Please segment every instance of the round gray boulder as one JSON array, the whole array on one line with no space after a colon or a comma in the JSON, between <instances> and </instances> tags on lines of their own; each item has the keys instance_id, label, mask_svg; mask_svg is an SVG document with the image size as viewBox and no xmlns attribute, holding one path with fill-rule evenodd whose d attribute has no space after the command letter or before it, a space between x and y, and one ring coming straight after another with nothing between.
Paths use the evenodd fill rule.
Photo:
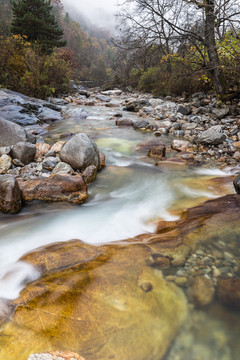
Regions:
<instances>
[{"instance_id":1,"label":"round gray boulder","mask_svg":"<svg viewBox=\"0 0 240 360\"><path fill-rule=\"evenodd\" d=\"M82 170L86 169L89 165L94 165L98 168L100 168L100 157L98 148L96 144L89 138L87 134L83 133L79 133L71 138L63 147L60 153L60 157L62 161L70 165L74 169L78 169Z\"/></svg>"}]
</instances>

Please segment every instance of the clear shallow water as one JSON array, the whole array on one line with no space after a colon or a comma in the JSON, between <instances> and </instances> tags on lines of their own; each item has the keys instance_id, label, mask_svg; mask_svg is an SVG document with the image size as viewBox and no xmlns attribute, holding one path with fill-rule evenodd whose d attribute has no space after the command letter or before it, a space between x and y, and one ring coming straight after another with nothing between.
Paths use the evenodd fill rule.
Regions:
<instances>
[{"instance_id":1,"label":"clear shallow water","mask_svg":"<svg viewBox=\"0 0 240 360\"><path fill-rule=\"evenodd\" d=\"M52 143L58 140L61 133L68 132L85 132L94 138L100 149L106 156L107 167L99 173L97 179L89 188L89 200L81 206L50 204L35 202L26 206L20 214L16 216L0 215L0 298L9 299L16 298L26 282L35 279L40 275L29 265L17 261L24 254L38 247L55 242L79 239L91 244L100 244L133 237L139 234L154 231L156 219L173 220L178 218L181 209L197 204L209 198L213 198L223 194L223 190L212 186L208 180L214 177L224 177L235 173L239 169L228 169L222 170L201 168L157 167L154 160L147 158L145 153L136 151L136 145L153 135L127 128L119 128L115 126L115 121L109 119L118 109L100 107L86 108L90 115L87 119L79 120L65 120L52 126L46 140ZM124 113L124 117L135 117L135 115ZM164 143L169 144L169 138L163 138ZM232 188L229 184L228 193L233 192Z\"/></svg>"}]
</instances>

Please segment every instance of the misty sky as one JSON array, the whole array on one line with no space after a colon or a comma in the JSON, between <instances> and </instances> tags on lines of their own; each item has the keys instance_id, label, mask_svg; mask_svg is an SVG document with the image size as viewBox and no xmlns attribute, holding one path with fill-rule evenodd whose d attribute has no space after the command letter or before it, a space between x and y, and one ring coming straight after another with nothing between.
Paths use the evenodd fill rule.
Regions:
<instances>
[{"instance_id":1,"label":"misty sky","mask_svg":"<svg viewBox=\"0 0 240 360\"><path fill-rule=\"evenodd\" d=\"M72 4L87 15L92 15L90 14L95 13L97 9L102 8L108 12L110 13L114 13L116 10L116 4L117 0L69 0L64 0L63 3Z\"/></svg>"},{"instance_id":2,"label":"misty sky","mask_svg":"<svg viewBox=\"0 0 240 360\"><path fill-rule=\"evenodd\" d=\"M111 28L115 22L113 14L116 13L117 8L116 4L118 0L62 0L63 4L68 6L71 5L75 8L79 9L79 11L90 19L93 24L96 24L107 28Z\"/></svg>"}]
</instances>

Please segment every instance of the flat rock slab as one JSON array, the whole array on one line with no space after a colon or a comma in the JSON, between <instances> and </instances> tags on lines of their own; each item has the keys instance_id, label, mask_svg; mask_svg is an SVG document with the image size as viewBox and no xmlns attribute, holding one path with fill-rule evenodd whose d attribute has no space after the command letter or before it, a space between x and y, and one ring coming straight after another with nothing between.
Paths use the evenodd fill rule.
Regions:
<instances>
[{"instance_id":1,"label":"flat rock slab","mask_svg":"<svg viewBox=\"0 0 240 360\"><path fill-rule=\"evenodd\" d=\"M49 178L45 178L30 180L24 180L20 178L18 180L19 185L22 192L22 199L25 201L39 200L53 202L70 202L76 204L82 204L86 200L88 196L87 191L87 187L85 183L80 175L76 176L64 175L66 176L58 175L54 175Z\"/></svg>"},{"instance_id":2,"label":"flat rock slab","mask_svg":"<svg viewBox=\"0 0 240 360\"><path fill-rule=\"evenodd\" d=\"M13 105L7 105L3 107L0 108L0 117L2 117L7 120L23 126L38 124L38 119L37 117L33 115L27 114L25 108L21 107L22 106L15 105L11 104Z\"/></svg>"}]
</instances>

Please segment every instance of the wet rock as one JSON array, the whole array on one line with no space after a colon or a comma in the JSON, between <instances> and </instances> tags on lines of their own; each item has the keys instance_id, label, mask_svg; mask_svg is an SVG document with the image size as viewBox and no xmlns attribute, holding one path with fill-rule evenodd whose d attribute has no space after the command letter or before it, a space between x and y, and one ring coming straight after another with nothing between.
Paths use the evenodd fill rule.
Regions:
<instances>
[{"instance_id":1,"label":"wet rock","mask_svg":"<svg viewBox=\"0 0 240 360\"><path fill-rule=\"evenodd\" d=\"M89 98L91 94L90 92L84 89L79 89L78 91L79 95L82 95L86 97L87 98Z\"/></svg>"},{"instance_id":2,"label":"wet rock","mask_svg":"<svg viewBox=\"0 0 240 360\"><path fill-rule=\"evenodd\" d=\"M223 143L226 138L226 136L222 131L222 126L220 125L216 125L203 132L199 135L198 141L200 144L209 145L218 145Z\"/></svg>"},{"instance_id":3,"label":"wet rock","mask_svg":"<svg viewBox=\"0 0 240 360\"><path fill-rule=\"evenodd\" d=\"M240 194L240 174L234 179L233 183L235 190L237 194Z\"/></svg>"},{"instance_id":4,"label":"wet rock","mask_svg":"<svg viewBox=\"0 0 240 360\"><path fill-rule=\"evenodd\" d=\"M83 133L79 133L73 137L68 141L66 143L63 147L60 153L60 157L62 161L67 163L74 169L78 169L82 170L86 169L89 165L95 165L99 170L100 164L99 151L97 145L87 135Z\"/></svg>"},{"instance_id":5,"label":"wet rock","mask_svg":"<svg viewBox=\"0 0 240 360\"><path fill-rule=\"evenodd\" d=\"M4 174L11 168L12 162L12 158L9 156L5 154L0 157L0 174Z\"/></svg>"},{"instance_id":6,"label":"wet rock","mask_svg":"<svg viewBox=\"0 0 240 360\"><path fill-rule=\"evenodd\" d=\"M181 113L183 115L190 115L192 111L191 112L191 107L181 106L177 109L177 112Z\"/></svg>"},{"instance_id":7,"label":"wet rock","mask_svg":"<svg viewBox=\"0 0 240 360\"><path fill-rule=\"evenodd\" d=\"M95 165L91 165L87 167L82 174L83 180L84 180L86 184L90 184L90 183L94 182L95 178L96 180L97 174L97 167Z\"/></svg>"},{"instance_id":8,"label":"wet rock","mask_svg":"<svg viewBox=\"0 0 240 360\"><path fill-rule=\"evenodd\" d=\"M191 143L189 141L174 139L172 142L171 147L175 150L182 152L189 150L190 146L191 148Z\"/></svg>"},{"instance_id":9,"label":"wet rock","mask_svg":"<svg viewBox=\"0 0 240 360\"><path fill-rule=\"evenodd\" d=\"M144 282L140 284L141 289L145 292L147 292L152 291L153 287L151 283L147 282Z\"/></svg>"},{"instance_id":10,"label":"wet rock","mask_svg":"<svg viewBox=\"0 0 240 360\"><path fill-rule=\"evenodd\" d=\"M194 279L194 282L191 288L191 290L193 301L197 306L204 306L208 305L212 302L214 297L215 291L214 285L212 280L206 277L202 276L199 276Z\"/></svg>"},{"instance_id":11,"label":"wet rock","mask_svg":"<svg viewBox=\"0 0 240 360\"><path fill-rule=\"evenodd\" d=\"M64 352L58 351L56 352L51 352L35 354L31 354L28 359L29 360L84 360L84 358L77 354L72 352Z\"/></svg>"},{"instance_id":12,"label":"wet rock","mask_svg":"<svg viewBox=\"0 0 240 360\"><path fill-rule=\"evenodd\" d=\"M217 289L217 293L219 301L223 303L223 304L231 307L240 309L240 279L236 278L233 278L229 279L220 279L218 280Z\"/></svg>"},{"instance_id":13,"label":"wet rock","mask_svg":"<svg viewBox=\"0 0 240 360\"><path fill-rule=\"evenodd\" d=\"M63 162L58 162L57 164L52 171L52 174L67 175L71 175L75 172L74 171L70 165Z\"/></svg>"},{"instance_id":14,"label":"wet rock","mask_svg":"<svg viewBox=\"0 0 240 360\"><path fill-rule=\"evenodd\" d=\"M56 157L51 156L47 157L43 160L42 165L43 169L47 170L52 171L60 161L61 160L57 157Z\"/></svg>"},{"instance_id":15,"label":"wet rock","mask_svg":"<svg viewBox=\"0 0 240 360\"><path fill-rule=\"evenodd\" d=\"M87 189L86 185L81 176L70 176L54 175L49 178L42 178L38 179L28 180L18 179L19 185L22 192L22 199L26 201L39 200L52 202L59 201L69 202L77 204L82 204L88 197L87 193Z\"/></svg>"},{"instance_id":16,"label":"wet rock","mask_svg":"<svg viewBox=\"0 0 240 360\"><path fill-rule=\"evenodd\" d=\"M15 214L21 210L21 192L18 184L14 176L10 175L0 175L0 211L7 213Z\"/></svg>"},{"instance_id":17,"label":"wet rock","mask_svg":"<svg viewBox=\"0 0 240 360\"><path fill-rule=\"evenodd\" d=\"M118 119L120 120L116 120L116 122L115 122L117 126L122 127L129 126L133 126L133 121L130 119Z\"/></svg>"},{"instance_id":18,"label":"wet rock","mask_svg":"<svg viewBox=\"0 0 240 360\"><path fill-rule=\"evenodd\" d=\"M41 121L46 122L50 122L61 121L63 118L60 112L49 108L43 107L40 112L39 112L37 116Z\"/></svg>"},{"instance_id":19,"label":"wet rock","mask_svg":"<svg viewBox=\"0 0 240 360\"><path fill-rule=\"evenodd\" d=\"M35 160L37 160L39 158L43 158L47 153L50 149L50 145L46 143L37 143L36 146Z\"/></svg>"},{"instance_id":20,"label":"wet rock","mask_svg":"<svg viewBox=\"0 0 240 360\"><path fill-rule=\"evenodd\" d=\"M133 124L134 129L137 129L146 128L149 124L147 120L136 120L138 121L134 121Z\"/></svg>"},{"instance_id":21,"label":"wet rock","mask_svg":"<svg viewBox=\"0 0 240 360\"><path fill-rule=\"evenodd\" d=\"M104 154L100 154L100 164L101 168L105 168L106 164L105 154L104 156Z\"/></svg>"},{"instance_id":22,"label":"wet rock","mask_svg":"<svg viewBox=\"0 0 240 360\"><path fill-rule=\"evenodd\" d=\"M139 246L91 246L78 241L72 241L65 243L53 244L25 256L22 260L35 264L45 276L28 285L14 305L15 310L9 323L1 327L0 333L3 340L1 344L1 354L6 358L11 357L20 360L25 360L24 355L28 351L32 352L36 348L40 349L48 347L61 348L63 343L65 348L70 348L79 353L88 353L88 359L97 357L103 359L111 357L116 360L149 359L155 354L158 359L163 359L179 330L186 320L187 310L187 302L182 290L163 278L161 272L145 265L144 262L149 253L150 248ZM13 343L17 345L13 348L9 345ZM144 346L138 345L144 342Z\"/></svg>"},{"instance_id":23,"label":"wet rock","mask_svg":"<svg viewBox=\"0 0 240 360\"><path fill-rule=\"evenodd\" d=\"M65 144L67 142L65 141L60 141L56 142L51 148L50 151L53 151L57 153L61 153L60 152Z\"/></svg>"},{"instance_id":24,"label":"wet rock","mask_svg":"<svg viewBox=\"0 0 240 360\"><path fill-rule=\"evenodd\" d=\"M2 118L0 118L0 130L1 128L0 135L0 146L8 146L17 144L19 142L27 141L31 143L35 143L36 142L36 138L32 135L27 132L24 128L17 124L15 124Z\"/></svg>"},{"instance_id":25,"label":"wet rock","mask_svg":"<svg viewBox=\"0 0 240 360\"><path fill-rule=\"evenodd\" d=\"M118 96L122 94L122 90L118 89L114 89L114 90L101 91L102 94L105 95L109 96L111 95Z\"/></svg>"},{"instance_id":26,"label":"wet rock","mask_svg":"<svg viewBox=\"0 0 240 360\"><path fill-rule=\"evenodd\" d=\"M151 148L152 149L148 152L148 156L151 158L161 159L165 157L166 153L166 148L164 144L156 146L155 146Z\"/></svg>"},{"instance_id":27,"label":"wet rock","mask_svg":"<svg viewBox=\"0 0 240 360\"><path fill-rule=\"evenodd\" d=\"M188 278L187 278L183 276L179 276L175 278L175 281L176 285L177 285L184 288L188 286L189 285L189 281Z\"/></svg>"},{"instance_id":28,"label":"wet rock","mask_svg":"<svg viewBox=\"0 0 240 360\"><path fill-rule=\"evenodd\" d=\"M24 167L24 165L21 161L17 159L13 159L12 161L15 166L20 167ZM12 175L12 172L11 173Z\"/></svg>"},{"instance_id":29,"label":"wet rock","mask_svg":"<svg viewBox=\"0 0 240 360\"><path fill-rule=\"evenodd\" d=\"M154 138L147 140L141 143L137 144L137 148L138 150L149 151L154 147L159 147L159 146L163 148L165 147L164 143L161 140Z\"/></svg>"},{"instance_id":30,"label":"wet rock","mask_svg":"<svg viewBox=\"0 0 240 360\"><path fill-rule=\"evenodd\" d=\"M9 146L3 146L5 147L0 147L0 157L3 155L9 155L11 150L11 147Z\"/></svg>"},{"instance_id":31,"label":"wet rock","mask_svg":"<svg viewBox=\"0 0 240 360\"><path fill-rule=\"evenodd\" d=\"M111 99L108 97L104 95L97 95L96 98L101 101L104 102L110 102Z\"/></svg>"},{"instance_id":32,"label":"wet rock","mask_svg":"<svg viewBox=\"0 0 240 360\"><path fill-rule=\"evenodd\" d=\"M11 104L0 108L0 117L4 118L4 119L22 126L32 125L38 123L38 119L36 116L26 113L26 109L20 106L15 105Z\"/></svg>"},{"instance_id":33,"label":"wet rock","mask_svg":"<svg viewBox=\"0 0 240 360\"><path fill-rule=\"evenodd\" d=\"M126 103L124 110L132 112L138 112L141 108L141 107L138 101L128 101L130 102Z\"/></svg>"},{"instance_id":34,"label":"wet rock","mask_svg":"<svg viewBox=\"0 0 240 360\"><path fill-rule=\"evenodd\" d=\"M212 110L212 114L213 114L215 118L220 119L221 119L229 113L229 108L227 107L228 108L218 109L214 109Z\"/></svg>"},{"instance_id":35,"label":"wet rock","mask_svg":"<svg viewBox=\"0 0 240 360\"><path fill-rule=\"evenodd\" d=\"M74 108L67 108L67 109L64 113L64 117L68 118L72 118L78 120L85 119L87 118L89 114L82 108L76 107L72 107Z\"/></svg>"},{"instance_id":36,"label":"wet rock","mask_svg":"<svg viewBox=\"0 0 240 360\"><path fill-rule=\"evenodd\" d=\"M36 152L36 145L32 144L28 142L20 142L15 145L12 146L11 150L11 154L12 158L17 159L23 163L25 165L26 165L32 162L34 159Z\"/></svg>"}]
</instances>

